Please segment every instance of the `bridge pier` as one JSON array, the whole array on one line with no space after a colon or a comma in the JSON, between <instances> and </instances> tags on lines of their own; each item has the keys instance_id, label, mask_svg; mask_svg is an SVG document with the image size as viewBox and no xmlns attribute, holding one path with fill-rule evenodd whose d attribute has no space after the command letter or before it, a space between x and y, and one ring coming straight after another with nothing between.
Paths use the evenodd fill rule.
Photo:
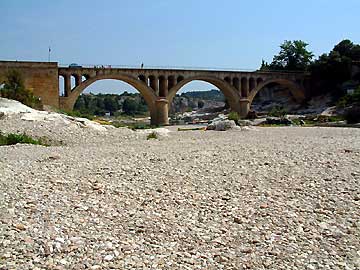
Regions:
<instances>
[{"instance_id":1,"label":"bridge pier","mask_svg":"<svg viewBox=\"0 0 360 270\"><path fill-rule=\"evenodd\" d=\"M152 116L151 120L151 123L157 125L163 126L164 125L169 125L168 112L168 100L165 98L161 98L157 99L155 104L156 106L156 118L155 122Z\"/></svg>"},{"instance_id":2,"label":"bridge pier","mask_svg":"<svg viewBox=\"0 0 360 270\"><path fill-rule=\"evenodd\" d=\"M65 75L67 76L64 76L64 91L65 89L64 93L65 97L68 97L70 95L71 89L71 77L69 75Z\"/></svg>"},{"instance_id":3,"label":"bridge pier","mask_svg":"<svg viewBox=\"0 0 360 270\"><path fill-rule=\"evenodd\" d=\"M240 118L246 118L250 110L250 100L246 99L240 99L239 104L240 102L240 109L239 114Z\"/></svg>"}]
</instances>

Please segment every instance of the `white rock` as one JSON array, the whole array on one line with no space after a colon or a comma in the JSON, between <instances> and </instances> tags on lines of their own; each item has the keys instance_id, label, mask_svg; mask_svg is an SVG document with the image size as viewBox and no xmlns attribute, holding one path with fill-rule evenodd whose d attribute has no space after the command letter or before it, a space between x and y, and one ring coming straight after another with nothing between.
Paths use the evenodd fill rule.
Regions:
<instances>
[{"instance_id":1,"label":"white rock","mask_svg":"<svg viewBox=\"0 0 360 270\"><path fill-rule=\"evenodd\" d=\"M110 261L114 259L114 256L110 254L109 254L105 256L104 259L106 261Z\"/></svg>"}]
</instances>

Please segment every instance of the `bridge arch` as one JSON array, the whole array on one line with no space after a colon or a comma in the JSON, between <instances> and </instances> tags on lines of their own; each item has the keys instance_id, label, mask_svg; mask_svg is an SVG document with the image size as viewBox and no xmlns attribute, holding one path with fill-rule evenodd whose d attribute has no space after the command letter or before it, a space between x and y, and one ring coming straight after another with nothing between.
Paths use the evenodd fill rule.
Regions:
<instances>
[{"instance_id":1,"label":"bridge arch","mask_svg":"<svg viewBox=\"0 0 360 270\"><path fill-rule=\"evenodd\" d=\"M234 111L239 112L240 112L239 103L240 98L235 88L224 80L215 77L203 76L195 76L188 78L184 78L178 82L175 86L170 89L168 94L167 97L168 104L171 104L177 92L184 86L189 83L193 81L203 81L211 84L218 88L224 95L227 100L228 100L230 108Z\"/></svg>"},{"instance_id":2,"label":"bridge arch","mask_svg":"<svg viewBox=\"0 0 360 270\"><path fill-rule=\"evenodd\" d=\"M92 84L97 81L110 79L122 81L127 83L132 86L137 90L138 90L143 97L147 104L149 109L151 118L155 120L156 110L155 103L157 98L155 94L152 89L147 86L145 82L134 77L132 77L126 74L116 73L118 74L103 74L91 77L81 83L72 90L68 97L67 97L63 101L62 107L65 109L72 110L74 106L76 101L82 92L88 87Z\"/></svg>"},{"instance_id":3,"label":"bridge arch","mask_svg":"<svg viewBox=\"0 0 360 270\"><path fill-rule=\"evenodd\" d=\"M259 83L255 88L251 90L248 97L250 106L258 92L268 85L274 83L279 84L279 85L288 87L291 93L296 100L296 101L300 102L304 100L305 98L304 91L302 87L300 85L293 81L286 79L269 79L271 80L262 81L258 81Z\"/></svg>"}]
</instances>

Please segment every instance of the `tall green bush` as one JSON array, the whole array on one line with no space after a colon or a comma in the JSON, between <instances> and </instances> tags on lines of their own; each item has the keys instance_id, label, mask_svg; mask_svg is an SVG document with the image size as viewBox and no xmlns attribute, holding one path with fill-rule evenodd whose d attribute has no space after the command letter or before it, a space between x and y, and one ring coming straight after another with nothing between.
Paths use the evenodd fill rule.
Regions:
<instances>
[{"instance_id":1,"label":"tall green bush","mask_svg":"<svg viewBox=\"0 0 360 270\"><path fill-rule=\"evenodd\" d=\"M3 86L0 90L0 96L6 98L16 100L26 105L36 109L41 109L42 105L40 99L33 95L31 91L25 88L22 76L20 72L16 70L11 70L7 72L5 82Z\"/></svg>"},{"instance_id":2,"label":"tall green bush","mask_svg":"<svg viewBox=\"0 0 360 270\"><path fill-rule=\"evenodd\" d=\"M228 116L228 119L231 120L235 121L235 123L237 123L239 119L239 116L237 112L230 112Z\"/></svg>"}]
</instances>

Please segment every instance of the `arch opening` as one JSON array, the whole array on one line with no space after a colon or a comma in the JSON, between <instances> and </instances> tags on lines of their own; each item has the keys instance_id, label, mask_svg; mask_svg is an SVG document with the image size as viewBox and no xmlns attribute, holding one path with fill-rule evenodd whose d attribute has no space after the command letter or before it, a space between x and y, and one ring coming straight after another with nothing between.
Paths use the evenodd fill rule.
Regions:
<instances>
[{"instance_id":1,"label":"arch opening","mask_svg":"<svg viewBox=\"0 0 360 270\"><path fill-rule=\"evenodd\" d=\"M169 113L172 119L183 118L188 122L190 117L191 113L199 115L198 117L202 119L206 118L210 119L215 117L216 113L223 111L225 108L225 97L223 93L219 89L216 85L205 81L199 80L193 80L183 85L178 91L172 101L169 107ZM209 115L209 112L214 113L214 115ZM201 114L206 114L208 115L201 116ZM185 112L187 116L183 116Z\"/></svg>"},{"instance_id":2,"label":"arch opening","mask_svg":"<svg viewBox=\"0 0 360 270\"><path fill-rule=\"evenodd\" d=\"M65 95L65 79L63 75L59 75L59 95L60 97L64 97Z\"/></svg>"},{"instance_id":3,"label":"arch opening","mask_svg":"<svg viewBox=\"0 0 360 270\"><path fill-rule=\"evenodd\" d=\"M152 75L150 75L149 78L149 85L150 87L157 96L159 92L159 85L158 78Z\"/></svg>"},{"instance_id":4,"label":"arch opening","mask_svg":"<svg viewBox=\"0 0 360 270\"><path fill-rule=\"evenodd\" d=\"M236 89L237 90L239 91L240 89L240 82L239 78L235 77L233 79L233 85Z\"/></svg>"},{"instance_id":5,"label":"arch opening","mask_svg":"<svg viewBox=\"0 0 360 270\"><path fill-rule=\"evenodd\" d=\"M249 98L251 106L251 109L259 113L267 113L276 110L276 111L280 110L286 112L290 112L295 111L301 107L302 102L305 98L303 89L297 83L288 80L280 79L272 79L274 80L262 81L250 92Z\"/></svg>"},{"instance_id":6,"label":"arch opening","mask_svg":"<svg viewBox=\"0 0 360 270\"><path fill-rule=\"evenodd\" d=\"M139 91L135 87L128 83L121 80L109 79L101 79L103 80L98 80L85 87L82 93L78 96L74 105L74 110L87 114L101 116L113 117L116 122L118 117L125 118L130 118L136 116L140 116L147 119L149 116L149 107L145 99ZM148 119L144 122L149 122L149 119Z\"/></svg>"},{"instance_id":7,"label":"arch opening","mask_svg":"<svg viewBox=\"0 0 360 270\"><path fill-rule=\"evenodd\" d=\"M177 81L177 83L180 83L183 79L184 81L184 77L182 76L178 76Z\"/></svg>"},{"instance_id":8,"label":"arch opening","mask_svg":"<svg viewBox=\"0 0 360 270\"><path fill-rule=\"evenodd\" d=\"M249 91L252 91L255 87L256 86L255 83L255 79L251 77L249 80Z\"/></svg>"},{"instance_id":9,"label":"arch opening","mask_svg":"<svg viewBox=\"0 0 360 270\"><path fill-rule=\"evenodd\" d=\"M77 85L76 84L76 75L72 75L70 76L70 80L71 84L70 82L71 88L72 91Z\"/></svg>"},{"instance_id":10,"label":"arch opening","mask_svg":"<svg viewBox=\"0 0 360 270\"><path fill-rule=\"evenodd\" d=\"M146 84L147 84L147 79L145 75L139 75L138 79Z\"/></svg>"},{"instance_id":11,"label":"arch opening","mask_svg":"<svg viewBox=\"0 0 360 270\"><path fill-rule=\"evenodd\" d=\"M175 76L169 76L168 79L168 89L170 89L175 86L176 83Z\"/></svg>"},{"instance_id":12,"label":"arch opening","mask_svg":"<svg viewBox=\"0 0 360 270\"><path fill-rule=\"evenodd\" d=\"M234 87L226 82L224 80L212 77L205 77L197 76L199 77L186 78L170 89L168 97L170 112L172 119L185 116L184 112L196 111L190 115L194 115L199 120L208 120L213 118L225 109L231 109L237 111L237 104L239 104L239 97ZM182 113L182 116L178 115Z\"/></svg>"}]
</instances>

